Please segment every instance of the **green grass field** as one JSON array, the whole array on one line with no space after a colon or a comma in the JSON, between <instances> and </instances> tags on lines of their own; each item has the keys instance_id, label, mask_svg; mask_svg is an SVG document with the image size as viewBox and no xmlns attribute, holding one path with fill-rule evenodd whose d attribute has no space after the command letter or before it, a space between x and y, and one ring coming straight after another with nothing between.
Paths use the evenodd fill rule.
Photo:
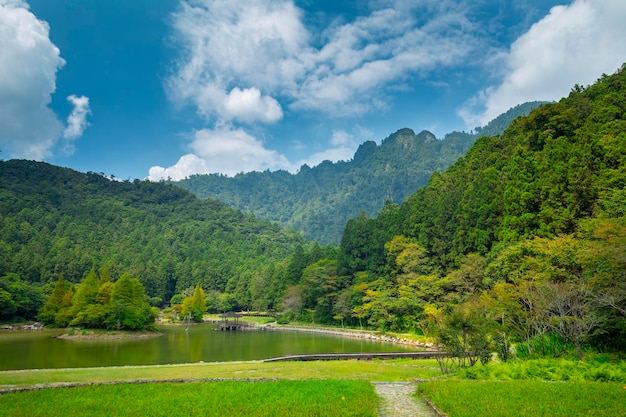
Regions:
<instances>
[{"instance_id":1,"label":"green grass field","mask_svg":"<svg viewBox=\"0 0 626 417\"><path fill-rule=\"evenodd\" d=\"M0 395L0 416L58 417L85 416L95 417L130 416L146 417L155 416L237 416L264 417L311 416L377 416L377 397L371 384L367 381L351 380L310 381L280 381L250 382L236 381L104 385L64 388L55 388Z\"/></svg>"},{"instance_id":2,"label":"green grass field","mask_svg":"<svg viewBox=\"0 0 626 417\"><path fill-rule=\"evenodd\" d=\"M626 416L626 390L621 384L590 382L547 382L528 380L494 381L451 380L431 381L419 385L419 391L436 405L438 409L452 417L474 417L545 416L558 417L598 416L617 417Z\"/></svg>"},{"instance_id":3,"label":"green grass field","mask_svg":"<svg viewBox=\"0 0 626 417\"><path fill-rule=\"evenodd\" d=\"M418 384L419 391L450 417L479 416L626 416L626 366L624 361L590 360L584 362L558 359L521 361L514 363L492 363L485 366L477 366L443 378L434 359L400 360L288 362L246 362L204 363L183 365L5 371L0 372L0 390L48 387L44 389L0 395L0 416L42 415L49 416L95 415L164 416L191 415L226 416L311 416L376 415L376 397L370 382L432 380ZM59 388L64 384L83 384L88 386ZM113 382L138 382L112 385ZM193 381L184 384L173 380ZM171 381L154 383L146 381Z\"/></svg>"},{"instance_id":4,"label":"green grass field","mask_svg":"<svg viewBox=\"0 0 626 417\"><path fill-rule=\"evenodd\" d=\"M381 360L363 361L350 360L346 361L310 362L276 362L266 363L257 361L241 362L207 363L180 365L140 366L92 368L0 371L0 390L4 389L30 387L37 385L50 386L60 383L101 383L121 381L191 379L289 379L293 380L316 379L359 379L371 381L409 381L417 379L427 379L441 374L435 359L418 360L400 359L385 361Z\"/></svg>"}]
</instances>

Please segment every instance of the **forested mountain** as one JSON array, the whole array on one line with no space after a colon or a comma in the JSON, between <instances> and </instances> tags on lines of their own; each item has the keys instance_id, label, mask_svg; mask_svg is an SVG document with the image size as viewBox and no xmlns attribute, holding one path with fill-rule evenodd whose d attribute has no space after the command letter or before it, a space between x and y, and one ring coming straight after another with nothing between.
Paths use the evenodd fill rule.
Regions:
<instances>
[{"instance_id":1,"label":"forested mountain","mask_svg":"<svg viewBox=\"0 0 626 417\"><path fill-rule=\"evenodd\" d=\"M382 329L416 328L439 335L449 349L481 348L497 342L506 356L508 342L524 343L529 351L545 348L544 340L551 335L574 345L581 357L586 344L599 349L625 349L626 336L626 66L612 76L605 75L587 89L576 85L566 99L537 108L527 116L516 119L500 137L481 137L468 152L445 172L433 174L428 184L400 205L387 204L376 218L361 215L347 222L338 259L307 266L299 283L304 302L299 314L312 314L316 321L366 323Z\"/></svg>"},{"instance_id":2,"label":"forested mountain","mask_svg":"<svg viewBox=\"0 0 626 417\"><path fill-rule=\"evenodd\" d=\"M238 300L233 306L246 307L253 302L271 305L280 293L283 278L278 276L275 266L293 253L296 246L306 244L300 236L283 231L279 226L258 220L233 209L216 200L200 200L191 193L169 184L144 181L118 182L93 173L86 174L44 163L20 160L0 161L0 318L13 314L32 317L43 301L31 285L49 289L61 274L70 283L80 282L93 267L98 271L105 268L114 280L125 274L140 280L154 305L169 301L173 294L183 292L199 284L208 291L228 294L231 300Z\"/></svg>"},{"instance_id":3,"label":"forested mountain","mask_svg":"<svg viewBox=\"0 0 626 417\"><path fill-rule=\"evenodd\" d=\"M247 213L253 213L259 218L276 222L286 227L301 231L306 238L315 240L323 244L338 244L347 220L365 212L372 216L377 214L387 201L402 203L406 197L425 185L433 172L445 169L466 153L478 136L501 133L513 119L539 106L543 102L532 102L518 106L495 119L475 134L452 132L440 141L431 132L423 131L416 135L411 129L402 129L383 140L380 145L368 140L359 147L352 160L333 163L326 161L312 168L304 164L295 176L285 171L269 172L254 172L228 177L221 175L195 175L174 184L191 191L203 198L215 198Z\"/></svg>"}]
</instances>

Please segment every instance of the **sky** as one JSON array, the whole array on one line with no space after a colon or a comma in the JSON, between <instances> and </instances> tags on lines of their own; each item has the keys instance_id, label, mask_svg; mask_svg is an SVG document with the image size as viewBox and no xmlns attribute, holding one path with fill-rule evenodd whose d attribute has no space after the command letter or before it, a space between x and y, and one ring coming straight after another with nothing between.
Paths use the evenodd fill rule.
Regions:
<instances>
[{"instance_id":1,"label":"sky","mask_svg":"<svg viewBox=\"0 0 626 417\"><path fill-rule=\"evenodd\" d=\"M314 166L325 160L350 160L361 143L370 139L377 143L399 129L428 130L440 138L453 131L472 131L515 105L534 100L560 100L577 84L584 86L594 83L603 74L614 74L626 60L626 2L622 0L404 0L131 0L0 0L0 159L20 158L43 161L85 172L96 172L123 180L144 179L182 179L192 174L217 173L232 176L242 172L286 170L295 173L304 164Z\"/></svg>"}]
</instances>

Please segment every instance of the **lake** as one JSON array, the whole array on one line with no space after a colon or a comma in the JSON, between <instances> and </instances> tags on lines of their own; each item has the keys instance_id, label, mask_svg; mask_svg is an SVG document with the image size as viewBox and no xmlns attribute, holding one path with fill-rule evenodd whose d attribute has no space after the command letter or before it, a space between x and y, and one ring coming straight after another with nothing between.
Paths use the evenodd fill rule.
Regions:
<instances>
[{"instance_id":1,"label":"lake","mask_svg":"<svg viewBox=\"0 0 626 417\"><path fill-rule=\"evenodd\" d=\"M0 331L0 370L59 368L166 364L204 362L216 362L258 360L294 354L334 353L393 352L415 351L412 347L395 345L373 340L350 338L327 334L290 331L248 331L228 332L216 331L214 323L191 326L187 332L184 326L159 326L163 336L147 339L103 340L69 340L52 337L63 333L59 330L25 331Z\"/></svg>"}]
</instances>

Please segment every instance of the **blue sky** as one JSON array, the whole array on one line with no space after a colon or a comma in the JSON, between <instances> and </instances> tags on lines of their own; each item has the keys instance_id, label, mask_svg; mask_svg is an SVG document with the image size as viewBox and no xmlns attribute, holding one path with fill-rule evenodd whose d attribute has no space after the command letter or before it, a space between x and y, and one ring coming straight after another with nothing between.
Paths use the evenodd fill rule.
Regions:
<instances>
[{"instance_id":1,"label":"blue sky","mask_svg":"<svg viewBox=\"0 0 626 417\"><path fill-rule=\"evenodd\" d=\"M378 142L399 128L428 129L441 138L446 133L481 126L514 105L533 100L559 100L576 84L589 85L604 73L614 73L626 60L626 3L622 0L516 0L425 0L403 1L379 0L320 1L308 0L90 0L0 0L0 157L42 160L83 171L101 172L122 179L180 179L192 174L217 172L229 175L247 171L285 169L295 173L304 162L312 166L324 160L350 160L359 144L369 139Z\"/></svg>"}]
</instances>

